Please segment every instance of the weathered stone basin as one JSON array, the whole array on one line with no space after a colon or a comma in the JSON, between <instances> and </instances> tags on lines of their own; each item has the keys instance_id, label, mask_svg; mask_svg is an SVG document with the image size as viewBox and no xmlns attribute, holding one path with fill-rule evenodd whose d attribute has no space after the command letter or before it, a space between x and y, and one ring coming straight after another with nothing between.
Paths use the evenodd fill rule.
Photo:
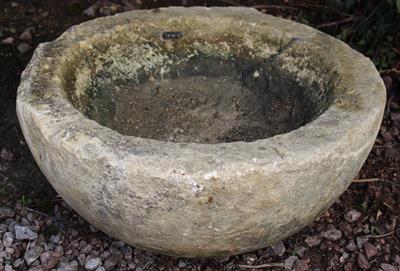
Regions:
<instances>
[{"instance_id":1,"label":"weathered stone basin","mask_svg":"<svg viewBox=\"0 0 400 271\"><path fill-rule=\"evenodd\" d=\"M381 122L385 100L384 85L371 61L341 42L308 26L265 15L249 8L199 8L170 8L148 11L134 11L87 22L70 29L53 42L41 44L23 74L18 92L17 110L23 133L39 166L55 189L75 210L92 224L112 236L133 245L161 253L188 257L235 254L260 248L291 235L314 220L332 204L348 186L364 162L373 144Z\"/></svg>"}]
</instances>

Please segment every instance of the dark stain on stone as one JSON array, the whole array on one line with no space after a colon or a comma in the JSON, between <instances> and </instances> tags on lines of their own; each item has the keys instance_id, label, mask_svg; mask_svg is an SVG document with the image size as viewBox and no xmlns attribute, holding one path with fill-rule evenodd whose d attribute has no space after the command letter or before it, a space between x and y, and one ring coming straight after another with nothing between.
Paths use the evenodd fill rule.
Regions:
<instances>
[{"instance_id":1,"label":"dark stain on stone","mask_svg":"<svg viewBox=\"0 0 400 271\"><path fill-rule=\"evenodd\" d=\"M182 37L183 35L183 33L179 31L166 31L168 32L163 32L162 34L162 38L167 40L172 39L178 39Z\"/></svg>"}]
</instances>

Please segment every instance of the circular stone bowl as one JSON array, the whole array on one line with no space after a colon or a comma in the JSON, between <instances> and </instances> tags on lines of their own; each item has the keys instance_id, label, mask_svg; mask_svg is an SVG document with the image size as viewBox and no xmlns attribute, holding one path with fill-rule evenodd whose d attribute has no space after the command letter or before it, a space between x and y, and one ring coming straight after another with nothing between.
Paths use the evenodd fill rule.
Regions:
<instances>
[{"instance_id":1,"label":"circular stone bowl","mask_svg":"<svg viewBox=\"0 0 400 271\"><path fill-rule=\"evenodd\" d=\"M372 147L381 122L385 101L385 87L371 61L342 42L305 25L266 15L249 8L180 8L175 7L147 11L139 10L89 21L68 30L55 41L39 45L30 63L23 74L18 92L17 111L24 135L39 166L56 191L85 219L109 235L138 247L165 254L188 257L237 254L261 248L291 235L317 218L344 192L360 169Z\"/></svg>"}]
</instances>

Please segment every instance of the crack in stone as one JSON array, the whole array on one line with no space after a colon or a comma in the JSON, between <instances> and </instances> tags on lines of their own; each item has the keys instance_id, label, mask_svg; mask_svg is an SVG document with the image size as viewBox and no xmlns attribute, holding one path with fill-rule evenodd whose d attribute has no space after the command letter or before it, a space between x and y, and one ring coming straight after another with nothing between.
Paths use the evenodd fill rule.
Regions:
<instances>
[{"instance_id":1,"label":"crack in stone","mask_svg":"<svg viewBox=\"0 0 400 271\"><path fill-rule=\"evenodd\" d=\"M284 53L291 48L294 44L298 42L302 41L304 40L298 37L294 37L285 45L284 46L280 45L280 48L279 48L277 53L273 54L266 59L264 61L265 64L269 64L270 63L278 57Z\"/></svg>"}]
</instances>

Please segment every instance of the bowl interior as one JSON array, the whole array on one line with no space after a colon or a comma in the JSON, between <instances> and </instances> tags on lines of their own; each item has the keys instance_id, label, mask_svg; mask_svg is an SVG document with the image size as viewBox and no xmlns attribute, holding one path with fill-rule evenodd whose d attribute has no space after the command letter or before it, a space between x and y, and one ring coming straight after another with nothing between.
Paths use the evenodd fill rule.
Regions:
<instances>
[{"instance_id":1,"label":"bowl interior","mask_svg":"<svg viewBox=\"0 0 400 271\"><path fill-rule=\"evenodd\" d=\"M304 54L298 55L294 52L287 56L270 41L256 34L245 39L239 35L228 38L212 36L206 38L186 31L171 37L157 30L143 38L110 38L91 44L90 49L80 49L66 71L66 91L72 104L89 118L122 134L159 140L178 142L215 143L241 141L252 141L269 137L296 129L311 121L328 108L332 101L332 89L328 73L315 69L311 72L307 66L319 63L295 64L303 62L292 60L304 58ZM295 74L284 67L291 65L297 65ZM307 80L307 76L322 79L317 82L312 80ZM305 77L298 74L305 70ZM325 84L317 83L325 80ZM253 39L249 45L249 38Z\"/></svg>"}]
</instances>

